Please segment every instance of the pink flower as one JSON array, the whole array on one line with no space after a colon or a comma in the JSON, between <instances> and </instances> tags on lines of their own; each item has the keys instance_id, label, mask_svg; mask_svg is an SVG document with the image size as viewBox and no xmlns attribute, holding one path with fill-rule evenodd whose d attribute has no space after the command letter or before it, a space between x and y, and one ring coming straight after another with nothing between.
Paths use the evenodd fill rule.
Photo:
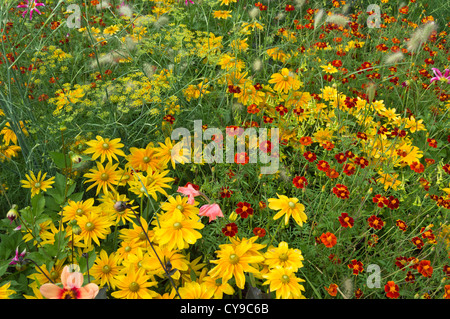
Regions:
<instances>
[{"instance_id":1,"label":"pink flower","mask_svg":"<svg viewBox=\"0 0 450 319\"><path fill-rule=\"evenodd\" d=\"M20 264L23 262L23 257L24 257L26 253L26 249L24 249L19 255L19 251L17 246L15 253L15 255L9 264L9 265L13 265Z\"/></svg>"},{"instance_id":2,"label":"pink flower","mask_svg":"<svg viewBox=\"0 0 450 319\"><path fill-rule=\"evenodd\" d=\"M94 299L99 291L99 286L93 283L90 283L82 287L83 281L83 274L77 271L71 272L69 266L65 266L61 274L61 282L63 286L62 288L57 285L52 283L48 283L44 284L40 287L40 291L42 295L46 298L53 299Z\"/></svg>"},{"instance_id":3,"label":"pink flower","mask_svg":"<svg viewBox=\"0 0 450 319\"><path fill-rule=\"evenodd\" d=\"M194 188L192 184L188 183L185 187L178 187L177 192L178 192L189 197L188 200L188 204L193 205L195 201L194 197L202 194L197 190Z\"/></svg>"},{"instance_id":4,"label":"pink flower","mask_svg":"<svg viewBox=\"0 0 450 319\"><path fill-rule=\"evenodd\" d=\"M40 6L46 6L42 3L39 3L34 0L28 1L30 0L25 0L26 4L27 5L18 5L17 8L25 8L29 9L29 12L30 20L32 20L32 15L34 10L35 11L40 15L41 15L41 12L35 7ZM23 18L28 11L28 10L25 10L22 16Z\"/></svg>"},{"instance_id":5,"label":"pink flower","mask_svg":"<svg viewBox=\"0 0 450 319\"><path fill-rule=\"evenodd\" d=\"M450 78L449 73L450 75L450 71L449 69L445 69L445 73L443 76L440 70L436 68L432 68L434 75L436 76L430 79L430 83L437 81L448 82L446 83L450 84Z\"/></svg>"},{"instance_id":6,"label":"pink flower","mask_svg":"<svg viewBox=\"0 0 450 319\"><path fill-rule=\"evenodd\" d=\"M218 217L224 217L219 205L217 204L207 204L200 207L198 216L208 216L209 218L209 222L216 219Z\"/></svg>"},{"instance_id":7,"label":"pink flower","mask_svg":"<svg viewBox=\"0 0 450 319\"><path fill-rule=\"evenodd\" d=\"M192 4L193 4L195 3L191 0L185 0L185 5L188 6L188 1Z\"/></svg>"}]
</instances>

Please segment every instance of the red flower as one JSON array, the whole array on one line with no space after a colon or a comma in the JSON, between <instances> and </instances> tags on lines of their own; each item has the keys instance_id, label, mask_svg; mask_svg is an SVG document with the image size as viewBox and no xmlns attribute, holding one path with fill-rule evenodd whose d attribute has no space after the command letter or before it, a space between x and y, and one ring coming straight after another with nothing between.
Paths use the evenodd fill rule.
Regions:
<instances>
[{"instance_id":1,"label":"red flower","mask_svg":"<svg viewBox=\"0 0 450 319\"><path fill-rule=\"evenodd\" d=\"M429 260L421 260L417 267L417 271L423 275L425 277L431 277L433 272L433 268Z\"/></svg>"},{"instance_id":2,"label":"red flower","mask_svg":"<svg viewBox=\"0 0 450 319\"><path fill-rule=\"evenodd\" d=\"M368 160L363 157L355 157L354 162L354 163L362 168L365 168L369 164Z\"/></svg>"},{"instance_id":3,"label":"red flower","mask_svg":"<svg viewBox=\"0 0 450 319\"><path fill-rule=\"evenodd\" d=\"M288 110L284 105L280 104L277 106L276 106L275 110L276 108L276 110L280 115L281 116L285 115L288 111Z\"/></svg>"},{"instance_id":4,"label":"red flower","mask_svg":"<svg viewBox=\"0 0 450 319\"><path fill-rule=\"evenodd\" d=\"M371 215L367 220L369 224L369 226L373 228L379 230L380 228L381 230L384 225L384 223L382 219L374 215Z\"/></svg>"},{"instance_id":5,"label":"red flower","mask_svg":"<svg viewBox=\"0 0 450 319\"><path fill-rule=\"evenodd\" d=\"M247 112L251 114L257 114L260 110L257 106L256 104L252 104L247 107Z\"/></svg>"},{"instance_id":6,"label":"red flower","mask_svg":"<svg viewBox=\"0 0 450 319\"><path fill-rule=\"evenodd\" d=\"M249 157L247 153L246 152L242 152L240 153L236 153L235 155L234 162L237 164L245 165L246 164L249 162Z\"/></svg>"},{"instance_id":7,"label":"red flower","mask_svg":"<svg viewBox=\"0 0 450 319\"><path fill-rule=\"evenodd\" d=\"M384 206L384 202L386 198L383 196L379 194L378 194L374 196L372 200L373 200L373 202L377 204L378 207L383 208Z\"/></svg>"},{"instance_id":8,"label":"red flower","mask_svg":"<svg viewBox=\"0 0 450 319\"><path fill-rule=\"evenodd\" d=\"M253 230L254 235L259 237L261 238L265 236L266 234L266 233L265 229L259 227L255 227Z\"/></svg>"},{"instance_id":9,"label":"red flower","mask_svg":"<svg viewBox=\"0 0 450 319\"><path fill-rule=\"evenodd\" d=\"M331 248L336 245L337 241L337 237L332 233L328 232L326 233L322 233L322 235L320 237L321 242L326 246L326 247Z\"/></svg>"},{"instance_id":10,"label":"red flower","mask_svg":"<svg viewBox=\"0 0 450 319\"><path fill-rule=\"evenodd\" d=\"M415 275L410 271L408 271L406 275L405 280L407 282L414 283L415 281Z\"/></svg>"},{"instance_id":11,"label":"red flower","mask_svg":"<svg viewBox=\"0 0 450 319\"><path fill-rule=\"evenodd\" d=\"M403 221L399 219L396 222L396 226L401 230L404 232L406 231L407 227L406 223Z\"/></svg>"},{"instance_id":12,"label":"red flower","mask_svg":"<svg viewBox=\"0 0 450 319\"><path fill-rule=\"evenodd\" d=\"M264 153L268 153L271 152L272 148L272 143L270 141L266 140L267 141L262 141L259 146L260 150L264 152Z\"/></svg>"},{"instance_id":13,"label":"red flower","mask_svg":"<svg viewBox=\"0 0 450 319\"><path fill-rule=\"evenodd\" d=\"M364 270L363 265L363 263L354 259L353 259L349 265L348 263L348 268L351 269L353 269L353 273L354 275L358 275L360 273Z\"/></svg>"},{"instance_id":14,"label":"red flower","mask_svg":"<svg viewBox=\"0 0 450 319\"><path fill-rule=\"evenodd\" d=\"M356 299L360 299L362 297L363 293L361 289L359 288L355 290L355 297Z\"/></svg>"},{"instance_id":15,"label":"red flower","mask_svg":"<svg viewBox=\"0 0 450 319\"><path fill-rule=\"evenodd\" d=\"M236 212L240 217L244 219L248 217L249 215L253 215L253 209L249 203L245 202L240 202L237 204L238 208L237 207Z\"/></svg>"},{"instance_id":16,"label":"red flower","mask_svg":"<svg viewBox=\"0 0 450 319\"><path fill-rule=\"evenodd\" d=\"M334 156L337 162L340 164L344 163L347 159L348 158L344 155L346 154L340 153L339 153Z\"/></svg>"},{"instance_id":17,"label":"red flower","mask_svg":"<svg viewBox=\"0 0 450 319\"><path fill-rule=\"evenodd\" d=\"M336 256L337 255L331 254L330 254L328 258L329 258L330 261L334 264L339 264L341 263L341 259Z\"/></svg>"},{"instance_id":18,"label":"red flower","mask_svg":"<svg viewBox=\"0 0 450 319\"><path fill-rule=\"evenodd\" d=\"M321 171L325 172L329 170L330 168L330 166L328 162L323 160L319 160L318 165L317 163L317 168Z\"/></svg>"},{"instance_id":19,"label":"red flower","mask_svg":"<svg viewBox=\"0 0 450 319\"><path fill-rule=\"evenodd\" d=\"M221 191L220 196L223 198L230 198L233 193L233 191L229 190L229 187L221 187Z\"/></svg>"},{"instance_id":20,"label":"red flower","mask_svg":"<svg viewBox=\"0 0 450 319\"><path fill-rule=\"evenodd\" d=\"M399 288L398 285L396 285L394 281L388 281L388 282L385 286L385 290L387 298L396 299L400 296L399 292Z\"/></svg>"},{"instance_id":21,"label":"red flower","mask_svg":"<svg viewBox=\"0 0 450 319\"><path fill-rule=\"evenodd\" d=\"M384 204L389 207L389 208L393 210L394 209L398 209L399 205L399 200L393 196L389 196L389 197L384 199Z\"/></svg>"},{"instance_id":22,"label":"red flower","mask_svg":"<svg viewBox=\"0 0 450 319\"><path fill-rule=\"evenodd\" d=\"M336 186L332 189L334 194L339 198L344 199L348 199L350 194L349 190L348 189L345 185L341 184L336 184Z\"/></svg>"},{"instance_id":23,"label":"red flower","mask_svg":"<svg viewBox=\"0 0 450 319\"><path fill-rule=\"evenodd\" d=\"M317 158L316 154L312 152L308 151L303 154L303 155L307 161L312 162L314 162Z\"/></svg>"},{"instance_id":24,"label":"red flower","mask_svg":"<svg viewBox=\"0 0 450 319\"><path fill-rule=\"evenodd\" d=\"M404 267L405 269L406 265L408 265L409 262L407 257L401 256L400 257L396 257L396 260L395 265L400 268L400 269L405 270Z\"/></svg>"},{"instance_id":25,"label":"red flower","mask_svg":"<svg viewBox=\"0 0 450 319\"><path fill-rule=\"evenodd\" d=\"M417 249L421 249L424 245L424 243L422 239L416 236L416 237L413 238L412 241L413 244L416 245Z\"/></svg>"},{"instance_id":26,"label":"red flower","mask_svg":"<svg viewBox=\"0 0 450 319\"><path fill-rule=\"evenodd\" d=\"M312 138L308 136L304 136L299 139L300 144L305 145L303 146L307 146L313 143Z\"/></svg>"},{"instance_id":27,"label":"red flower","mask_svg":"<svg viewBox=\"0 0 450 319\"><path fill-rule=\"evenodd\" d=\"M234 237L238 231L238 228L236 224L234 223L230 223L226 225L222 229L222 233L226 236L230 237Z\"/></svg>"},{"instance_id":28,"label":"red flower","mask_svg":"<svg viewBox=\"0 0 450 319\"><path fill-rule=\"evenodd\" d=\"M293 183L296 188L304 189L308 184L307 179L304 177L296 176L295 178L294 176Z\"/></svg>"},{"instance_id":29,"label":"red flower","mask_svg":"<svg viewBox=\"0 0 450 319\"><path fill-rule=\"evenodd\" d=\"M434 139L427 138L428 145L433 148L437 148L437 141Z\"/></svg>"},{"instance_id":30,"label":"red flower","mask_svg":"<svg viewBox=\"0 0 450 319\"><path fill-rule=\"evenodd\" d=\"M293 5L289 4L287 6L286 4L285 11L289 12L295 10L295 7Z\"/></svg>"},{"instance_id":31,"label":"red flower","mask_svg":"<svg viewBox=\"0 0 450 319\"><path fill-rule=\"evenodd\" d=\"M354 174L356 170L356 168L353 163L348 163L344 165L343 169L343 173L347 175L348 176L350 176Z\"/></svg>"},{"instance_id":32,"label":"red flower","mask_svg":"<svg viewBox=\"0 0 450 319\"><path fill-rule=\"evenodd\" d=\"M446 276L449 276L450 274L450 266L446 264L443 268L443 271Z\"/></svg>"},{"instance_id":33,"label":"red flower","mask_svg":"<svg viewBox=\"0 0 450 319\"><path fill-rule=\"evenodd\" d=\"M326 171L326 176L330 178L334 179L339 177L339 173L333 168Z\"/></svg>"},{"instance_id":34,"label":"red flower","mask_svg":"<svg viewBox=\"0 0 450 319\"><path fill-rule=\"evenodd\" d=\"M354 219L351 217L346 213L342 213L341 216L338 217L338 219L342 227L347 228L347 227L352 228L354 224Z\"/></svg>"},{"instance_id":35,"label":"red flower","mask_svg":"<svg viewBox=\"0 0 450 319\"><path fill-rule=\"evenodd\" d=\"M418 162L414 162L410 165L410 169L417 173L421 173L424 172L425 167L424 166L424 165Z\"/></svg>"}]
</instances>

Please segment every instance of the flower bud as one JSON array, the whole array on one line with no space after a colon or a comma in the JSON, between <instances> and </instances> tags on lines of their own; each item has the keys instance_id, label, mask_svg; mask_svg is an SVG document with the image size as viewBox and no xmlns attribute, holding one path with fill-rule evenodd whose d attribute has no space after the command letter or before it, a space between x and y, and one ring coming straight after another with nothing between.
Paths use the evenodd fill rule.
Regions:
<instances>
[{"instance_id":1,"label":"flower bud","mask_svg":"<svg viewBox=\"0 0 450 319\"><path fill-rule=\"evenodd\" d=\"M78 225L74 225L72 228L72 233L75 235L80 235L82 231L81 227Z\"/></svg>"},{"instance_id":2,"label":"flower bud","mask_svg":"<svg viewBox=\"0 0 450 319\"><path fill-rule=\"evenodd\" d=\"M127 206L126 202L122 201L118 201L116 202L115 202L114 206L113 206L116 211L119 212L123 212L127 207Z\"/></svg>"},{"instance_id":3,"label":"flower bud","mask_svg":"<svg viewBox=\"0 0 450 319\"><path fill-rule=\"evenodd\" d=\"M11 223L18 217L17 207L19 207L15 204L13 204L11 208L7 213L6 217L9 219Z\"/></svg>"}]
</instances>

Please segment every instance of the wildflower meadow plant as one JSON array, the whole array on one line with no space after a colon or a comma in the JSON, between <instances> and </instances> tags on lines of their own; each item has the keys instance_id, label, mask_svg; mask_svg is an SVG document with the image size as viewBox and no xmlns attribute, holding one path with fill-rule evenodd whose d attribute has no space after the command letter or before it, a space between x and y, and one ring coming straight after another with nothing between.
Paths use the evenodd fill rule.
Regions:
<instances>
[{"instance_id":1,"label":"wildflower meadow plant","mask_svg":"<svg viewBox=\"0 0 450 319\"><path fill-rule=\"evenodd\" d=\"M368 3L335 0L327 2L294 0L252 2L235 0L87 1L83 3L27 0L1 2L0 40L0 299L195 299L377 299L449 299L450 210L450 63L448 4L445 0L397 2L381 0Z\"/></svg>"}]
</instances>

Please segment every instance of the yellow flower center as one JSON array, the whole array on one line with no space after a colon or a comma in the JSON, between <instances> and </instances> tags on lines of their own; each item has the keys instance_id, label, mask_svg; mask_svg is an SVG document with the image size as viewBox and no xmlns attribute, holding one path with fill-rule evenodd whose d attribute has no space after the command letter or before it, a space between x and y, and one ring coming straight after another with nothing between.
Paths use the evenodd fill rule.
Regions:
<instances>
[{"instance_id":1,"label":"yellow flower center","mask_svg":"<svg viewBox=\"0 0 450 319\"><path fill-rule=\"evenodd\" d=\"M141 240L145 240L146 238L145 234L142 230L142 232L140 232L138 236Z\"/></svg>"},{"instance_id":2,"label":"yellow flower center","mask_svg":"<svg viewBox=\"0 0 450 319\"><path fill-rule=\"evenodd\" d=\"M75 292L72 290L66 290L62 293L61 298L62 299L77 299L75 295Z\"/></svg>"},{"instance_id":3,"label":"yellow flower center","mask_svg":"<svg viewBox=\"0 0 450 319\"><path fill-rule=\"evenodd\" d=\"M104 265L102 268L102 272L105 274L107 274L111 271L111 267L108 265Z\"/></svg>"},{"instance_id":4,"label":"yellow flower center","mask_svg":"<svg viewBox=\"0 0 450 319\"><path fill-rule=\"evenodd\" d=\"M143 161L144 163L148 163L150 160L151 159L147 156L145 156L144 158L143 156Z\"/></svg>"},{"instance_id":5,"label":"yellow flower center","mask_svg":"<svg viewBox=\"0 0 450 319\"><path fill-rule=\"evenodd\" d=\"M235 254L231 254L229 257L229 260L231 264L237 264L239 261L239 256Z\"/></svg>"},{"instance_id":6,"label":"yellow flower center","mask_svg":"<svg viewBox=\"0 0 450 319\"><path fill-rule=\"evenodd\" d=\"M289 283L290 279L288 275L284 275L280 277L282 278L280 279L282 283L287 284L285 283Z\"/></svg>"},{"instance_id":7,"label":"yellow flower center","mask_svg":"<svg viewBox=\"0 0 450 319\"><path fill-rule=\"evenodd\" d=\"M290 200L288 204L291 209L295 208L295 203L291 201Z\"/></svg>"},{"instance_id":8,"label":"yellow flower center","mask_svg":"<svg viewBox=\"0 0 450 319\"><path fill-rule=\"evenodd\" d=\"M127 246L124 248L125 252L130 252L132 248L129 246Z\"/></svg>"},{"instance_id":9,"label":"yellow flower center","mask_svg":"<svg viewBox=\"0 0 450 319\"><path fill-rule=\"evenodd\" d=\"M91 231L95 229L95 227L94 223L90 222L88 222L85 224L85 228L87 231Z\"/></svg>"},{"instance_id":10,"label":"yellow flower center","mask_svg":"<svg viewBox=\"0 0 450 319\"><path fill-rule=\"evenodd\" d=\"M279 258L281 261L285 261L288 260L289 257L288 256L286 253L281 253L283 254L280 254Z\"/></svg>"},{"instance_id":11,"label":"yellow flower center","mask_svg":"<svg viewBox=\"0 0 450 319\"><path fill-rule=\"evenodd\" d=\"M103 181L107 181L109 179L109 175L105 173L102 173L100 177L101 180Z\"/></svg>"},{"instance_id":12,"label":"yellow flower center","mask_svg":"<svg viewBox=\"0 0 450 319\"><path fill-rule=\"evenodd\" d=\"M183 212L184 208L182 205L177 205L176 208L182 212Z\"/></svg>"},{"instance_id":13,"label":"yellow flower center","mask_svg":"<svg viewBox=\"0 0 450 319\"><path fill-rule=\"evenodd\" d=\"M56 271L52 271L50 274L50 278L53 280L55 280L59 278L60 276L60 274Z\"/></svg>"},{"instance_id":14,"label":"yellow flower center","mask_svg":"<svg viewBox=\"0 0 450 319\"><path fill-rule=\"evenodd\" d=\"M36 188L40 188L41 187L41 183L37 182L34 184L35 189Z\"/></svg>"},{"instance_id":15,"label":"yellow flower center","mask_svg":"<svg viewBox=\"0 0 450 319\"><path fill-rule=\"evenodd\" d=\"M135 292L137 292L140 288L139 284L135 282L131 282L129 286L130 291Z\"/></svg>"},{"instance_id":16,"label":"yellow flower center","mask_svg":"<svg viewBox=\"0 0 450 319\"><path fill-rule=\"evenodd\" d=\"M103 149L105 150L109 149L109 144L107 143L103 143L102 146Z\"/></svg>"},{"instance_id":17,"label":"yellow flower center","mask_svg":"<svg viewBox=\"0 0 450 319\"><path fill-rule=\"evenodd\" d=\"M180 222L176 222L173 224L173 228L177 230L181 229L182 228L182 224Z\"/></svg>"},{"instance_id":18,"label":"yellow flower center","mask_svg":"<svg viewBox=\"0 0 450 319\"><path fill-rule=\"evenodd\" d=\"M76 210L76 215L80 216L84 214L83 213L84 211L80 208Z\"/></svg>"}]
</instances>

